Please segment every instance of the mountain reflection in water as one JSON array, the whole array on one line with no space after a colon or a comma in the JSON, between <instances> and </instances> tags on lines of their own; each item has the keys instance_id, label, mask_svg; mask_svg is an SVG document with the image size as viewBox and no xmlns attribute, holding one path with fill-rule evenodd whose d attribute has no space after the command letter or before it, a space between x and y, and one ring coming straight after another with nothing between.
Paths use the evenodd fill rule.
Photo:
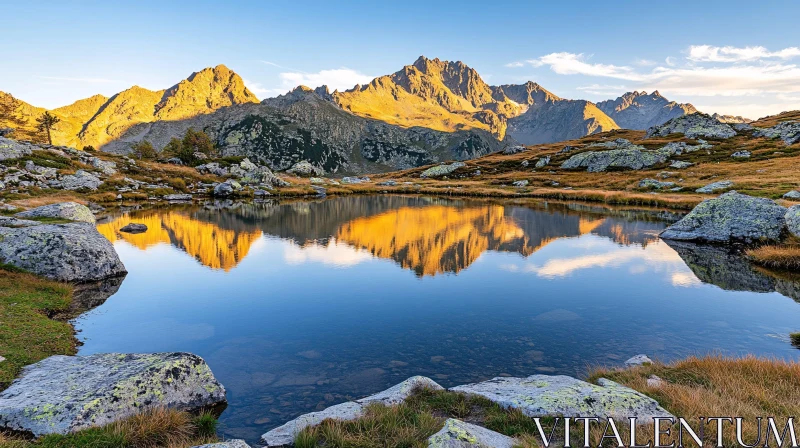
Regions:
<instances>
[{"instance_id":1,"label":"mountain reflection in water","mask_svg":"<svg viewBox=\"0 0 800 448\"><path fill-rule=\"evenodd\" d=\"M78 354L187 351L203 356L228 392L229 405L221 419L222 436L257 442L258 436L298 415L380 391L413 375L426 375L447 387L502 375L525 376L537 373L583 375L587 365L618 364L640 352L665 361L715 351L733 355L748 353L797 360L800 354L787 340L800 318L800 306L792 300L800 297L797 279L757 269L739 255L724 248L662 241L657 234L678 216L659 210L640 210L576 203L455 200L423 197L373 196L332 198L316 201L241 203L229 201L131 211L97 225L114 244L130 274L110 284L89 285L77 294L74 314L95 306L74 322L83 343ZM145 223L149 231L135 235L119 232L129 222Z\"/></svg>"}]
</instances>

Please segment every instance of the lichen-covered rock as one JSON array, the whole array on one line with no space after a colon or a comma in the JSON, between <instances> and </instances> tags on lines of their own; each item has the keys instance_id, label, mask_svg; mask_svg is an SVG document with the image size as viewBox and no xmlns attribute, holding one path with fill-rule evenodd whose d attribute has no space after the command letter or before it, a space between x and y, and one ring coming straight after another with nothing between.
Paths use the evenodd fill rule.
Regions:
<instances>
[{"instance_id":1,"label":"lichen-covered rock","mask_svg":"<svg viewBox=\"0 0 800 448\"><path fill-rule=\"evenodd\" d=\"M464 167L466 163L460 162L455 162L450 164L445 164L434 166L423 171L420 175L421 178L425 178L438 177L450 174L459 168Z\"/></svg>"},{"instance_id":2,"label":"lichen-covered rock","mask_svg":"<svg viewBox=\"0 0 800 448\"><path fill-rule=\"evenodd\" d=\"M185 193L180 193L178 194L172 194L164 195L163 198L168 201L191 201L193 197L192 194Z\"/></svg>"},{"instance_id":3,"label":"lichen-covered rock","mask_svg":"<svg viewBox=\"0 0 800 448\"><path fill-rule=\"evenodd\" d=\"M346 421L355 420L362 416L364 412L364 408L361 404L353 402L347 402L329 407L321 411L305 414L280 426L269 431L261 436L260 442L266 447L285 447L292 446L295 436L307 427L318 425L324 420L328 419Z\"/></svg>"},{"instance_id":4,"label":"lichen-covered rock","mask_svg":"<svg viewBox=\"0 0 800 448\"><path fill-rule=\"evenodd\" d=\"M784 227L787 209L768 199L752 197L732 191L715 198L704 200L683 218L663 231L660 236L665 239L711 242L721 243L735 241L751 242L762 241L779 241Z\"/></svg>"},{"instance_id":5,"label":"lichen-covered rock","mask_svg":"<svg viewBox=\"0 0 800 448\"><path fill-rule=\"evenodd\" d=\"M120 228L120 232L135 234L143 233L147 231L148 227L144 224L138 223L130 223Z\"/></svg>"},{"instance_id":6,"label":"lichen-covered rock","mask_svg":"<svg viewBox=\"0 0 800 448\"><path fill-rule=\"evenodd\" d=\"M759 128L752 134L757 137L776 138L780 138L788 146L800 141L800 122L794 121L788 121L777 124L776 126L766 128Z\"/></svg>"},{"instance_id":7,"label":"lichen-covered rock","mask_svg":"<svg viewBox=\"0 0 800 448\"><path fill-rule=\"evenodd\" d=\"M795 205L788 208L784 216L785 222L787 229L792 235L796 237L800 237L800 205Z\"/></svg>"},{"instance_id":8,"label":"lichen-covered rock","mask_svg":"<svg viewBox=\"0 0 800 448\"><path fill-rule=\"evenodd\" d=\"M741 151L734 152L731 156L732 158L743 159L749 158L752 156L751 155L750 151L745 150L741 150Z\"/></svg>"},{"instance_id":9,"label":"lichen-covered rock","mask_svg":"<svg viewBox=\"0 0 800 448\"><path fill-rule=\"evenodd\" d=\"M61 177L59 184L61 189L70 190L76 190L81 189L96 190L103 182L96 176L84 170L79 170L73 175L66 175Z\"/></svg>"},{"instance_id":10,"label":"lichen-covered rock","mask_svg":"<svg viewBox=\"0 0 800 448\"><path fill-rule=\"evenodd\" d=\"M340 180L342 184L359 184L367 182L371 181L369 177L358 178L360 177L344 177Z\"/></svg>"},{"instance_id":11,"label":"lichen-covered rock","mask_svg":"<svg viewBox=\"0 0 800 448\"><path fill-rule=\"evenodd\" d=\"M0 227L22 227L37 226L42 224L41 222L37 221L21 219L20 218L4 216L0 216Z\"/></svg>"},{"instance_id":12,"label":"lichen-covered rock","mask_svg":"<svg viewBox=\"0 0 800 448\"><path fill-rule=\"evenodd\" d=\"M526 187L529 183L529 181L527 180L522 180L518 181L515 181L511 184L515 187L521 188L522 187Z\"/></svg>"},{"instance_id":13,"label":"lichen-covered rock","mask_svg":"<svg viewBox=\"0 0 800 448\"><path fill-rule=\"evenodd\" d=\"M689 167L693 165L693 163L682 161L674 161L669 165L671 168L680 169L684 169Z\"/></svg>"},{"instance_id":14,"label":"lichen-covered rock","mask_svg":"<svg viewBox=\"0 0 800 448\"><path fill-rule=\"evenodd\" d=\"M510 146L506 148L501 152L506 155L511 155L519 153L525 151L526 147L519 145L513 145L515 146Z\"/></svg>"},{"instance_id":15,"label":"lichen-covered rock","mask_svg":"<svg viewBox=\"0 0 800 448\"><path fill-rule=\"evenodd\" d=\"M189 353L160 353L156 354L98 354L84 357L53 356L24 368L20 377L7 389L0 393L0 429L32 433L36 436L55 433L64 434L95 426L105 425L139 413L150 408L162 407L190 411L194 411L225 403L225 389L219 384L202 358Z\"/></svg>"},{"instance_id":16,"label":"lichen-covered rock","mask_svg":"<svg viewBox=\"0 0 800 448\"><path fill-rule=\"evenodd\" d=\"M654 417L670 417L671 415L654 400L636 391L606 379L598 379L598 385L592 384L567 376L532 375L526 378L516 378L500 377L479 383L458 386L450 390L484 397L506 408L520 409L524 414L532 417L560 415L567 417L586 416L597 416L619 418L638 417L643 420Z\"/></svg>"},{"instance_id":17,"label":"lichen-covered rock","mask_svg":"<svg viewBox=\"0 0 800 448\"><path fill-rule=\"evenodd\" d=\"M653 179L647 178L642 180L638 184L639 188L658 189L671 188L675 186L675 182L664 182Z\"/></svg>"},{"instance_id":18,"label":"lichen-covered rock","mask_svg":"<svg viewBox=\"0 0 800 448\"><path fill-rule=\"evenodd\" d=\"M50 279L71 282L97 281L110 277L126 274L127 272L110 242L98 232L93 224L77 222L76 223L41 225L17 228L0 227L0 262L7 263Z\"/></svg>"},{"instance_id":19,"label":"lichen-covered rock","mask_svg":"<svg viewBox=\"0 0 800 448\"><path fill-rule=\"evenodd\" d=\"M321 176L325 174L324 170L313 165L309 162L304 160L296 163L286 172L292 174L299 176Z\"/></svg>"},{"instance_id":20,"label":"lichen-covered rock","mask_svg":"<svg viewBox=\"0 0 800 448\"><path fill-rule=\"evenodd\" d=\"M451 418L446 420L443 428L438 432L428 438L428 448L511 448L516 446L516 441L512 438L480 426L475 425Z\"/></svg>"},{"instance_id":21,"label":"lichen-covered rock","mask_svg":"<svg viewBox=\"0 0 800 448\"><path fill-rule=\"evenodd\" d=\"M117 173L116 167L116 163L109 161L105 161L96 157L89 158L89 163L95 168L99 170L109 177Z\"/></svg>"},{"instance_id":22,"label":"lichen-covered rock","mask_svg":"<svg viewBox=\"0 0 800 448\"><path fill-rule=\"evenodd\" d=\"M307 427L317 425L326 419L332 419L345 421L354 420L364 415L365 406L375 403L379 403L388 406L400 404L417 388L427 388L437 390L444 389L431 379L421 376L414 376L386 390L353 402L347 402L332 406L320 411L302 415L297 418L269 431L261 436L261 442L267 447L279 447L290 446L298 433Z\"/></svg>"},{"instance_id":23,"label":"lichen-covered rock","mask_svg":"<svg viewBox=\"0 0 800 448\"><path fill-rule=\"evenodd\" d=\"M289 183L275 175L267 166L260 166L253 163L246 157L239 165L234 165L230 167L230 175L238 177L240 182L246 184L256 184L265 185L271 187L284 187L289 185Z\"/></svg>"},{"instance_id":24,"label":"lichen-covered rock","mask_svg":"<svg viewBox=\"0 0 800 448\"><path fill-rule=\"evenodd\" d=\"M668 155L658 151L649 151L638 145L632 145L624 149L614 149L603 151L588 151L573 155L561 165L561 169L578 169L585 168L589 172L602 172L610 169L619 170L637 170L652 166L667 161Z\"/></svg>"},{"instance_id":25,"label":"lichen-covered rock","mask_svg":"<svg viewBox=\"0 0 800 448\"><path fill-rule=\"evenodd\" d=\"M550 162L550 156L545 156L538 159L534 167L538 169L547 166Z\"/></svg>"},{"instance_id":26,"label":"lichen-covered rock","mask_svg":"<svg viewBox=\"0 0 800 448\"><path fill-rule=\"evenodd\" d=\"M195 169L201 173L211 174L219 176L227 176L229 173L227 169L222 167L216 162L196 166Z\"/></svg>"},{"instance_id":27,"label":"lichen-covered rock","mask_svg":"<svg viewBox=\"0 0 800 448\"><path fill-rule=\"evenodd\" d=\"M32 151L30 146L8 138L0 137L0 161L6 160L17 159L31 154Z\"/></svg>"},{"instance_id":28,"label":"lichen-covered rock","mask_svg":"<svg viewBox=\"0 0 800 448\"><path fill-rule=\"evenodd\" d=\"M234 439L226 441L208 444L197 446L191 448L251 448L244 440L238 439Z\"/></svg>"},{"instance_id":29,"label":"lichen-covered rock","mask_svg":"<svg viewBox=\"0 0 800 448\"><path fill-rule=\"evenodd\" d=\"M718 181L704 186L695 190L696 192L701 193L706 193L706 194L729 189L733 187L734 183L729 180L725 180L721 181Z\"/></svg>"},{"instance_id":30,"label":"lichen-covered rock","mask_svg":"<svg viewBox=\"0 0 800 448\"><path fill-rule=\"evenodd\" d=\"M800 191L795 190L791 190L783 195L782 197L785 199L789 199L796 200L800 199Z\"/></svg>"},{"instance_id":31,"label":"lichen-covered rock","mask_svg":"<svg viewBox=\"0 0 800 448\"><path fill-rule=\"evenodd\" d=\"M646 364L652 364L653 362L648 356L643 354L639 354L632 357L625 361L625 366L638 366Z\"/></svg>"},{"instance_id":32,"label":"lichen-covered rock","mask_svg":"<svg viewBox=\"0 0 800 448\"><path fill-rule=\"evenodd\" d=\"M80 222L85 222L93 224L96 222L95 216L87 206L73 202L65 202L42 206L27 210L16 214L18 218L57 218Z\"/></svg>"},{"instance_id":33,"label":"lichen-covered rock","mask_svg":"<svg viewBox=\"0 0 800 448\"><path fill-rule=\"evenodd\" d=\"M243 188L238 182L229 179L224 182L218 184L214 187L213 192L214 197L227 197L232 195Z\"/></svg>"},{"instance_id":34,"label":"lichen-covered rock","mask_svg":"<svg viewBox=\"0 0 800 448\"><path fill-rule=\"evenodd\" d=\"M736 131L728 124L721 122L709 115L697 112L692 114L684 115L670 120L663 124L649 128L647 132L647 138L654 137L662 137L676 133L684 134L687 138L695 138L702 137L723 139L732 137L736 135Z\"/></svg>"},{"instance_id":35,"label":"lichen-covered rock","mask_svg":"<svg viewBox=\"0 0 800 448\"><path fill-rule=\"evenodd\" d=\"M671 142L667 144L663 147L658 150L667 153L671 155L680 155L684 153L689 153L697 151L703 149L711 149L713 146L702 140L699 145L690 145L685 142Z\"/></svg>"}]
</instances>

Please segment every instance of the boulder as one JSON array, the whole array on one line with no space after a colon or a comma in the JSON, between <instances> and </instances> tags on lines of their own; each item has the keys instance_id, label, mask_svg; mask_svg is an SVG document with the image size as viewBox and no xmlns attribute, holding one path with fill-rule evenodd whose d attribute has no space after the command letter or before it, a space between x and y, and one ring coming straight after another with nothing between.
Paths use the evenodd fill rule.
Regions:
<instances>
[{"instance_id":1,"label":"boulder","mask_svg":"<svg viewBox=\"0 0 800 448\"><path fill-rule=\"evenodd\" d=\"M653 179L647 178L640 181L638 185L639 188L654 189L660 189L671 188L675 186L675 182L664 182Z\"/></svg>"},{"instance_id":2,"label":"boulder","mask_svg":"<svg viewBox=\"0 0 800 448\"><path fill-rule=\"evenodd\" d=\"M733 182L729 180L724 180L722 181L717 181L697 189L695 191L699 193L713 193L719 191L730 189L734 186Z\"/></svg>"},{"instance_id":3,"label":"boulder","mask_svg":"<svg viewBox=\"0 0 800 448\"><path fill-rule=\"evenodd\" d=\"M363 183L368 182L370 181L369 177L365 177L361 178L357 177L344 177L340 180L342 184L359 184Z\"/></svg>"},{"instance_id":4,"label":"boulder","mask_svg":"<svg viewBox=\"0 0 800 448\"><path fill-rule=\"evenodd\" d=\"M24 368L19 378L14 381L9 388L0 393L0 429L30 433L36 436L55 433L65 434L96 426L105 425L132 416L150 408L163 407L187 411L197 411L224 404L226 400L225 390L218 382L202 358L188 353L112 354L84 356L53 356Z\"/></svg>"},{"instance_id":5,"label":"boulder","mask_svg":"<svg viewBox=\"0 0 800 448\"><path fill-rule=\"evenodd\" d=\"M208 164L199 165L195 168L198 172L206 174L210 174L220 176L227 176L229 173L227 169L221 167L217 162L207 163Z\"/></svg>"},{"instance_id":6,"label":"boulder","mask_svg":"<svg viewBox=\"0 0 800 448\"><path fill-rule=\"evenodd\" d=\"M790 234L796 237L800 237L800 205L795 205L788 208L784 216L786 227Z\"/></svg>"},{"instance_id":7,"label":"boulder","mask_svg":"<svg viewBox=\"0 0 800 448\"><path fill-rule=\"evenodd\" d=\"M785 199L798 200L800 200L800 191L795 190L791 190L783 195L782 197Z\"/></svg>"},{"instance_id":8,"label":"boulder","mask_svg":"<svg viewBox=\"0 0 800 448\"><path fill-rule=\"evenodd\" d=\"M648 129L646 138L655 137L664 137L676 133L684 134L687 138L695 138L702 137L724 139L732 137L736 135L736 131L728 124L721 122L709 115L698 112L674 118L661 125L655 126Z\"/></svg>"},{"instance_id":9,"label":"boulder","mask_svg":"<svg viewBox=\"0 0 800 448\"><path fill-rule=\"evenodd\" d=\"M785 216L787 209L768 199L752 197L732 191L715 198L704 200L683 218L663 231L660 236L664 239L696 241L722 243L736 241L748 243L774 241L780 240L785 223Z\"/></svg>"},{"instance_id":10,"label":"boulder","mask_svg":"<svg viewBox=\"0 0 800 448\"><path fill-rule=\"evenodd\" d=\"M657 151L649 151L637 145L633 145L624 149L614 149L603 151L588 151L576 154L572 156L561 165L561 169L580 169L584 168L589 172L602 172L610 169L621 170L638 170L658 164L663 163L667 161L668 155Z\"/></svg>"},{"instance_id":11,"label":"boulder","mask_svg":"<svg viewBox=\"0 0 800 448\"><path fill-rule=\"evenodd\" d=\"M192 194L185 193L187 194L172 194L164 195L163 198L168 201L191 201L193 197Z\"/></svg>"},{"instance_id":12,"label":"boulder","mask_svg":"<svg viewBox=\"0 0 800 448\"><path fill-rule=\"evenodd\" d=\"M693 165L693 163L682 161L671 161L673 162L669 165L671 168L680 169L684 169L689 167Z\"/></svg>"},{"instance_id":13,"label":"boulder","mask_svg":"<svg viewBox=\"0 0 800 448\"><path fill-rule=\"evenodd\" d=\"M542 168L546 166L550 163L550 156L545 156L538 159L534 167L538 169L538 168Z\"/></svg>"},{"instance_id":14,"label":"boulder","mask_svg":"<svg viewBox=\"0 0 800 448\"><path fill-rule=\"evenodd\" d=\"M215 186L213 191L213 195L217 197L227 197L232 195L236 192L242 189L242 186L237 182L229 179L224 182L220 183Z\"/></svg>"},{"instance_id":15,"label":"boulder","mask_svg":"<svg viewBox=\"0 0 800 448\"><path fill-rule=\"evenodd\" d=\"M464 167L466 163L460 162L455 162L450 164L443 164L431 167L423 171L420 175L421 178L427 178L438 177L450 174L459 168Z\"/></svg>"},{"instance_id":16,"label":"boulder","mask_svg":"<svg viewBox=\"0 0 800 448\"><path fill-rule=\"evenodd\" d=\"M119 229L122 232L134 234L137 234L146 232L148 228L145 224L135 223L130 223Z\"/></svg>"},{"instance_id":17,"label":"boulder","mask_svg":"<svg viewBox=\"0 0 800 448\"><path fill-rule=\"evenodd\" d=\"M370 404L379 403L388 406L400 404L417 388L427 388L437 390L444 389L431 379L421 376L414 376L386 390L353 402L347 402L329 407L321 411L304 414L297 418L269 431L261 436L261 443L268 447L282 447L292 445L296 435L307 427L317 425L326 419L348 421L360 418L364 413L364 407Z\"/></svg>"},{"instance_id":18,"label":"boulder","mask_svg":"<svg viewBox=\"0 0 800 448\"><path fill-rule=\"evenodd\" d=\"M304 160L296 163L286 172L288 173L303 177L316 176L321 176L325 174L325 171L313 165L309 162Z\"/></svg>"},{"instance_id":19,"label":"boulder","mask_svg":"<svg viewBox=\"0 0 800 448\"><path fill-rule=\"evenodd\" d=\"M513 145L515 146L510 146L506 148L501 152L506 155L511 155L519 153L525 151L526 147L519 145Z\"/></svg>"},{"instance_id":20,"label":"boulder","mask_svg":"<svg viewBox=\"0 0 800 448\"><path fill-rule=\"evenodd\" d=\"M93 224L78 222L65 224L47 224L16 228L0 226L0 261L20 268L50 279L71 282L89 282L126 274L127 272L110 242L98 232Z\"/></svg>"},{"instance_id":21,"label":"boulder","mask_svg":"<svg viewBox=\"0 0 800 448\"><path fill-rule=\"evenodd\" d=\"M89 160L90 164L95 168L99 170L109 177L117 173L115 162L107 161L102 160L96 157L91 157Z\"/></svg>"},{"instance_id":22,"label":"boulder","mask_svg":"<svg viewBox=\"0 0 800 448\"><path fill-rule=\"evenodd\" d=\"M397 182L393 180L385 180L387 181L380 182L375 185L382 186L388 186L392 187L397 186Z\"/></svg>"},{"instance_id":23,"label":"boulder","mask_svg":"<svg viewBox=\"0 0 800 448\"><path fill-rule=\"evenodd\" d=\"M428 438L428 448L512 448L518 445L516 441L512 438L480 426L464 422L457 419L451 418L446 420L443 428L438 432Z\"/></svg>"},{"instance_id":24,"label":"boulder","mask_svg":"<svg viewBox=\"0 0 800 448\"><path fill-rule=\"evenodd\" d=\"M646 364L652 364L653 362L648 356L643 354L638 355L634 356L625 361L625 366L638 366Z\"/></svg>"},{"instance_id":25,"label":"boulder","mask_svg":"<svg viewBox=\"0 0 800 448\"><path fill-rule=\"evenodd\" d=\"M19 142L15 140L9 139L4 137L0 137L0 161L16 159L32 154L31 146Z\"/></svg>"},{"instance_id":26,"label":"boulder","mask_svg":"<svg viewBox=\"0 0 800 448\"><path fill-rule=\"evenodd\" d=\"M85 222L93 224L96 222L94 215L88 207L74 202L65 202L42 206L20 212L15 215L20 218L50 218L63 219L80 222Z\"/></svg>"},{"instance_id":27,"label":"boulder","mask_svg":"<svg viewBox=\"0 0 800 448\"><path fill-rule=\"evenodd\" d=\"M753 135L757 137L776 138L780 138L787 146L795 143L800 142L800 122L796 121L786 121L772 127L756 129Z\"/></svg>"},{"instance_id":28,"label":"boulder","mask_svg":"<svg viewBox=\"0 0 800 448\"><path fill-rule=\"evenodd\" d=\"M458 386L450 390L481 396L506 408L520 409L524 414L532 417L560 415L565 417L594 416L619 418L638 417L642 419L673 416L654 400L636 391L606 379L599 379L597 386L568 376L533 375L526 378L499 377L479 383Z\"/></svg>"},{"instance_id":29,"label":"boulder","mask_svg":"<svg viewBox=\"0 0 800 448\"><path fill-rule=\"evenodd\" d=\"M60 188L67 190L76 190L81 189L96 190L103 183L99 178L92 174L83 170L79 170L73 175L66 175L61 177L60 182Z\"/></svg>"},{"instance_id":30,"label":"boulder","mask_svg":"<svg viewBox=\"0 0 800 448\"><path fill-rule=\"evenodd\" d=\"M220 442L201 445L192 447L193 448L251 448L244 440L238 439L233 439L224 442Z\"/></svg>"},{"instance_id":31,"label":"boulder","mask_svg":"<svg viewBox=\"0 0 800 448\"><path fill-rule=\"evenodd\" d=\"M750 152L746 150L741 150L743 151L738 151L731 154L731 158L744 159L752 157Z\"/></svg>"},{"instance_id":32,"label":"boulder","mask_svg":"<svg viewBox=\"0 0 800 448\"><path fill-rule=\"evenodd\" d=\"M518 188L525 187L529 184L529 181L527 180L519 180L521 181L516 181L512 183L513 186Z\"/></svg>"}]
</instances>

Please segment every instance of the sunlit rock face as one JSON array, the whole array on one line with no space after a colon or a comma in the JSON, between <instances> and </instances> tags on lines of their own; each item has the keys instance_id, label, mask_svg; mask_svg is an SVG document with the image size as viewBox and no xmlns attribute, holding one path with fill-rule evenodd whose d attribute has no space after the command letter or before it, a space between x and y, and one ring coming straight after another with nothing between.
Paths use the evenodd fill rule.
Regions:
<instances>
[{"instance_id":1,"label":"sunlit rock face","mask_svg":"<svg viewBox=\"0 0 800 448\"><path fill-rule=\"evenodd\" d=\"M207 267L229 271L245 258L254 242L261 236L261 232L254 230L241 230L225 229L211 222L207 222L196 219L185 213L173 211L167 213L138 216L125 215L111 222L98 225L97 230L113 243L119 240L123 240L142 250L158 244L166 243L178 247ZM145 233L133 234L120 232L121 228L133 222L145 224L148 229Z\"/></svg>"}]
</instances>

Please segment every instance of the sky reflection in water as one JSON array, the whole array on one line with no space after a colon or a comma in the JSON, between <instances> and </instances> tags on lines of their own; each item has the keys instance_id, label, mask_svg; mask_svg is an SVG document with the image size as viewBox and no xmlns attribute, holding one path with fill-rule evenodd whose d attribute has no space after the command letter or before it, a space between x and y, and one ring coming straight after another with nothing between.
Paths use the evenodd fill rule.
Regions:
<instances>
[{"instance_id":1,"label":"sky reflection in water","mask_svg":"<svg viewBox=\"0 0 800 448\"><path fill-rule=\"evenodd\" d=\"M664 243L656 236L667 224L650 212L615 211L606 207L537 203L520 205L399 197L360 197L311 202L240 205L225 209L175 208L129 214L97 227L113 242L130 273L114 296L76 321L83 345L79 353L185 351L202 355L229 392L229 407L222 416L223 435L255 441L261 433L297 415L377 391L415 374L427 375L447 386L503 375L525 376L536 373L581 375L589 364L618 364L640 352L665 360L717 351L732 354L750 353L796 359L798 353L785 338L800 322L800 305L787 296L800 296L794 283L766 276L725 251ZM119 228L132 221L148 224L149 231L140 235L119 234Z\"/></svg>"}]
</instances>

